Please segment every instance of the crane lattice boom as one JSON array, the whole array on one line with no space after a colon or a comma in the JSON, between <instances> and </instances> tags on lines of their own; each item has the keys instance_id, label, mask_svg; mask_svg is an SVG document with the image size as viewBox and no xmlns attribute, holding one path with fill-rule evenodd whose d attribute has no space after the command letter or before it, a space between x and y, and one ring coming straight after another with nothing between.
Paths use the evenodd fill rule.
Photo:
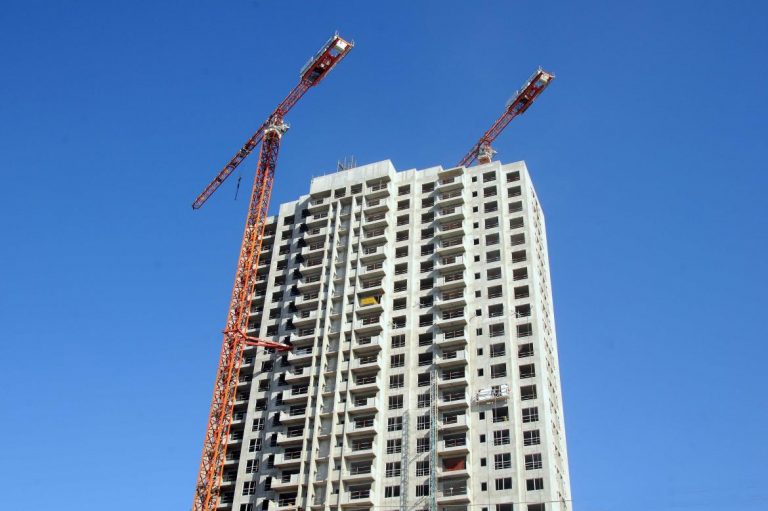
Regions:
<instances>
[{"instance_id":1,"label":"crane lattice boom","mask_svg":"<svg viewBox=\"0 0 768 511\"><path fill-rule=\"evenodd\" d=\"M352 49L353 45L335 34L301 70L299 83L278 106L259 129L206 188L193 204L193 208L198 209L243 160L261 143L261 148L251 195L219 362L203 448L199 473L192 507L193 511L214 511L218 505L222 477L243 351L246 346L256 346L283 351L291 350L289 345L248 336L247 331L252 297L255 289L259 259L268 216L268 209L275 173L281 138L288 128L283 118L309 88L319 83L327 74Z\"/></svg>"},{"instance_id":2,"label":"crane lattice boom","mask_svg":"<svg viewBox=\"0 0 768 511\"><path fill-rule=\"evenodd\" d=\"M489 162L494 152L491 147L492 143L514 118L524 113L549 84L555 76L539 68L529 79L521 89L508 101L504 112L484 134L480 139L456 166L468 167L476 160L485 163Z\"/></svg>"},{"instance_id":3,"label":"crane lattice boom","mask_svg":"<svg viewBox=\"0 0 768 511\"><path fill-rule=\"evenodd\" d=\"M353 48L353 43L348 42L337 35L333 35L321 49L302 69L300 73L300 81L259 128L246 142L214 179L195 200L192 205L193 209L199 209L216 190L239 165L246 158L251 154L262 140L267 126L273 123L281 121L302 96L312 87L320 83L328 73Z\"/></svg>"}]
</instances>

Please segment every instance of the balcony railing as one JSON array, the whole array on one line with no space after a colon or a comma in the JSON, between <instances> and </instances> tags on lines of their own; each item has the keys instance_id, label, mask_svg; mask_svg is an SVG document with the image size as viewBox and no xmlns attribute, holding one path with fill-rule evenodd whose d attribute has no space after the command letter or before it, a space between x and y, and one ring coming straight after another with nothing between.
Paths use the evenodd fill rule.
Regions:
<instances>
[{"instance_id":1,"label":"balcony railing","mask_svg":"<svg viewBox=\"0 0 768 511\"><path fill-rule=\"evenodd\" d=\"M444 393L442 397L442 402L453 402L467 399L466 398L466 394L463 392L455 392L453 393Z\"/></svg>"},{"instance_id":2,"label":"balcony railing","mask_svg":"<svg viewBox=\"0 0 768 511\"><path fill-rule=\"evenodd\" d=\"M438 497L447 497L460 496L467 495L467 489L466 485L461 487L444 487L438 491Z\"/></svg>"},{"instance_id":3,"label":"balcony railing","mask_svg":"<svg viewBox=\"0 0 768 511\"><path fill-rule=\"evenodd\" d=\"M447 240L438 244L439 248L450 248L452 247L461 245L463 243L463 239L461 238L452 238L454 239Z\"/></svg>"},{"instance_id":4,"label":"balcony railing","mask_svg":"<svg viewBox=\"0 0 768 511\"><path fill-rule=\"evenodd\" d=\"M442 319L445 320L459 318L463 318L464 316L464 309L459 309L457 310L447 311L442 313Z\"/></svg>"},{"instance_id":5,"label":"balcony railing","mask_svg":"<svg viewBox=\"0 0 768 511\"><path fill-rule=\"evenodd\" d=\"M463 378L465 377L465 373L464 370L460 370L456 371L443 371L441 376L443 380L447 381L452 380Z\"/></svg>"},{"instance_id":6,"label":"balcony railing","mask_svg":"<svg viewBox=\"0 0 768 511\"><path fill-rule=\"evenodd\" d=\"M369 419L354 421L354 429L360 429L373 427L376 421L372 418Z\"/></svg>"},{"instance_id":7,"label":"balcony railing","mask_svg":"<svg viewBox=\"0 0 768 511\"><path fill-rule=\"evenodd\" d=\"M455 206L453 207L448 207L442 208L437 212L439 217L440 216L446 216L462 212L462 208L459 206Z\"/></svg>"},{"instance_id":8,"label":"balcony railing","mask_svg":"<svg viewBox=\"0 0 768 511\"><path fill-rule=\"evenodd\" d=\"M447 426L466 425L466 415L458 415L444 416L442 420L443 426Z\"/></svg>"},{"instance_id":9,"label":"balcony railing","mask_svg":"<svg viewBox=\"0 0 768 511\"><path fill-rule=\"evenodd\" d=\"M466 446L467 444L466 438L462 437L463 438L447 439L443 441L443 446L444 448L448 448Z\"/></svg>"}]
</instances>

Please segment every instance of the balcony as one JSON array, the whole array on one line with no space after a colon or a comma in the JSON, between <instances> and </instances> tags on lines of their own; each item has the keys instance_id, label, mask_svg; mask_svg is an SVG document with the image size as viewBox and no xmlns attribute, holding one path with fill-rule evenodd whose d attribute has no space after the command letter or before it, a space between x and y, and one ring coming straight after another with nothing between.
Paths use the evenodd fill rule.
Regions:
<instances>
[{"instance_id":1,"label":"balcony","mask_svg":"<svg viewBox=\"0 0 768 511\"><path fill-rule=\"evenodd\" d=\"M439 312L434 323L442 329L458 327L467 324L467 320L463 306L462 308L450 309L443 309Z\"/></svg>"},{"instance_id":2,"label":"balcony","mask_svg":"<svg viewBox=\"0 0 768 511\"><path fill-rule=\"evenodd\" d=\"M317 241L310 244L306 245L301 248L300 253L303 257L310 257L314 255L321 255L323 250L327 247L324 241Z\"/></svg>"},{"instance_id":3,"label":"balcony","mask_svg":"<svg viewBox=\"0 0 768 511\"><path fill-rule=\"evenodd\" d=\"M464 346L467 344L466 337L464 330L460 328L438 333L435 339L435 344L439 347L443 349L450 346Z\"/></svg>"},{"instance_id":4,"label":"balcony","mask_svg":"<svg viewBox=\"0 0 768 511\"><path fill-rule=\"evenodd\" d=\"M471 476L465 465L464 468L452 468L438 467L437 474L438 479L451 478L466 478Z\"/></svg>"},{"instance_id":5,"label":"balcony","mask_svg":"<svg viewBox=\"0 0 768 511\"><path fill-rule=\"evenodd\" d=\"M295 349L287 354L287 358L288 362L292 364L297 365L307 364L311 362L313 355L313 347L309 346L311 347Z\"/></svg>"},{"instance_id":6,"label":"balcony","mask_svg":"<svg viewBox=\"0 0 768 511\"><path fill-rule=\"evenodd\" d=\"M369 278L379 277L383 277L385 274L384 262L380 261L369 263L363 266L358 270L358 274L362 277Z\"/></svg>"},{"instance_id":7,"label":"balcony","mask_svg":"<svg viewBox=\"0 0 768 511\"><path fill-rule=\"evenodd\" d=\"M444 175L437 181L435 189L442 194L452 190L460 190L463 186L463 181L461 175Z\"/></svg>"},{"instance_id":8,"label":"balcony","mask_svg":"<svg viewBox=\"0 0 768 511\"><path fill-rule=\"evenodd\" d=\"M349 387L350 392L362 392L366 391L371 392L371 391L376 392L379 388L379 379L376 375L379 373L373 373L375 374L363 375L359 375L354 379Z\"/></svg>"},{"instance_id":9,"label":"balcony","mask_svg":"<svg viewBox=\"0 0 768 511\"><path fill-rule=\"evenodd\" d=\"M381 363L379 355L370 355L368 356L353 359L352 366L352 370L381 370Z\"/></svg>"},{"instance_id":10,"label":"balcony","mask_svg":"<svg viewBox=\"0 0 768 511\"><path fill-rule=\"evenodd\" d=\"M442 257L437 260L436 269L441 272L455 271L462 270L466 269L467 265L467 258L462 255L450 255L448 256Z\"/></svg>"},{"instance_id":11,"label":"balcony","mask_svg":"<svg viewBox=\"0 0 768 511\"><path fill-rule=\"evenodd\" d=\"M435 245L435 253L441 256L447 256L453 254L457 254L464 253L466 250L463 237L458 236L453 238L439 239Z\"/></svg>"},{"instance_id":12,"label":"balcony","mask_svg":"<svg viewBox=\"0 0 768 511\"><path fill-rule=\"evenodd\" d=\"M434 305L440 308L449 308L453 306L461 306L466 305L466 301L464 293L464 289L459 288L459 289L448 290L444 291L434 298Z\"/></svg>"},{"instance_id":13,"label":"balcony","mask_svg":"<svg viewBox=\"0 0 768 511\"><path fill-rule=\"evenodd\" d=\"M368 184L365 189L364 195L367 199L371 199L383 197L387 197L390 193L391 186L389 182L380 182L378 183Z\"/></svg>"},{"instance_id":14,"label":"balcony","mask_svg":"<svg viewBox=\"0 0 768 511\"><path fill-rule=\"evenodd\" d=\"M279 477L273 477L271 486L272 490L277 491L293 490L297 489L300 484L300 474L284 474Z\"/></svg>"},{"instance_id":15,"label":"balcony","mask_svg":"<svg viewBox=\"0 0 768 511\"><path fill-rule=\"evenodd\" d=\"M438 504L448 505L449 504L462 504L470 502L470 493L468 487L465 485L453 485L447 486L444 484L438 488L436 499Z\"/></svg>"},{"instance_id":16,"label":"balcony","mask_svg":"<svg viewBox=\"0 0 768 511\"><path fill-rule=\"evenodd\" d=\"M453 205L457 205L461 206L464 202L464 197L463 190L460 188L440 193L437 196L437 201L438 207L443 207Z\"/></svg>"},{"instance_id":17,"label":"balcony","mask_svg":"<svg viewBox=\"0 0 768 511\"><path fill-rule=\"evenodd\" d=\"M305 272L314 268L322 268L324 259L323 254L318 254L318 255L306 258L299 263L299 267L302 272Z\"/></svg>"},{"instance_id":18,"label":"balcony","mask_svg":"<svg viewBox=\"0 0 768 511\"><path fill-rule=\"evenodd\" d=\"M277 468L286 468L300 465L302 460L303 455L302 451L287 451L289 452L280 453L275 456L274 466Z\"/></svg>"},{"instance_id":19,"label":"balcony","mask_svg":"<svg viewBox=\"0 0 768 511\"><path fill-rule=\"evenodd\" d=\"M294 492L293 494L294 496L285 498L278 495L277 506L276 511L296 511L296 505L297 499Z\"/></svg>"},{"instance_id":20,"label":"balcony","mask_svg":"<svg viewBox=\"0 0 768 511\"><path fill-rule=\"evenodd\" d=\"M376 246L361 247L360 261L365 264L369 264L373 261L383 259L386 257L386 245L380 245Z\"/></svg>"},{"instance_id":21,"label":"balcony","mask_svg":"<svg viewBox=\"0 0 768 511\"><path fill-rule=\"evenodd\" d=\"M289 431L286 433L279 432L277 436L277 444L281 446L288 445L297 444L301 444L304 440L305 436L305 432L304 428L293 431Z\"/></svg>"},{"instance_id":22,"label":"balcony","mask_svg":"<svg viewBox=\"0 0 768 511\"><path fill-rule=\"evenodd\" d=\"M319 316L319 312L317 310L305 309L292 314L292 321L295 327L314 325L316 321Z\"/></svg>"},{"instance_id":23,"label":"balcony","mask_svg":"<svg viewBox=\"0 0 768 511\"><path fill-rule=\"evenodd\" d=\"M363 231L362 242L364 246L375 244L389 243L388 230L385 228L380 228L382 227L374 229L364 229Z\"/></svg>"},{"instance_id":24,"label":"balcony","mask_svg":"<svg viewBox=\"0 0 768 511\"><path fill-rule=\"evenodd\" d=\"M351 413L376 413L378 410L378 405L376 396L355 397L353 396L348 411Z\"/></svg>"},{"instance_id":25,"label":"balcony","mask_svg":"<svg viewBox=\"0 0 768 511\"><path fill-rule=\"evenodd\" d=\"M310 366L301 366L299 367L292 367L287 370L284 374L285 381L289 384L293 384L303 382L311 377L311 371Z\"/></svg>"},{"instance_id":26,"label":"balcony","mask_svg":"<svg viewBox=\"0 0 768 511\"><path fill-rule=\"evenodd\" d=\"M382 331L383 325L379 316L374 317L365 317L357 320L354 324L354 329L357 334L362 336L362 332L371 332Z\"/></svg>"},{"instance_id":27,"label":"balcony","mask_svg":"<svg viewBox=\"0 0 768 511\"><path fill-rule=\"evenodd\" d=\"M439 222L450 222L463 220L465 217L464 211L462 205L447 206L443 206L438 208L437 208L435 212L435 217L441 221Z\"/></svg>"},{"instance_id":28,"label":"balcony","mask_svg":"<svg viewBox=\"0 0 768 511\"><path fill-rule=\"evenodd\" d=\"M367 198L365 202L365 207L366 213L371 214L388 211L389 207L388 200L384 198Z\"/></svg>"},{"instance_id":29,"label":"balcony","mask_svg":"<svg viewBox=\"0 0 768 511\"><path fill-rule=\"evenodd\" d=\"M358 306L361 312L368 313L383 311L383 308L381 296L384 294L383 289L380 285L373 288L366 288L366 291L375 293L368 296L359 296Z\"/></svg>"},{"instance_id":30,"label":"balcony","mask_svg":"<svg viewBox=\"0 0 768 511\"><path fill-rule=\"evenodd\" d=\"M452 221L446 221L439 224L435 232L435 236L439 238L443 238L464 233L464 224L462 220L456 220Z\"/></svg>"},{"instance_id":31,"label":"balcony","mask_svg":"<svg viewBox=\"0 0 768 511\"><path fill-rule=\"evenodd\" d=\"M283 397L283 402L289 404L294 403L292 404L306 403L307 399L309 395L309 386L293 386L289 392L284 392Z\"/></svg>"},{"instance_id":32,"label":"balcony","mask_svg":"<svg viewBox=\"0 0 768 511\"><path fill-rule=\"evenodd\" d=\"M308 229L302 233L303 238L308 245L313 244L311 243L322 241L324 242L329 232L329 227L313 227Z\"/></svg>"},{"instance_id":33,"label":"balcony","mask_svg":"<svg viewBox=\"0 0 768 511\"><path fill-rule=\"evenodd\" d=\"M327 210L310 215L305 218L305 222L307 226L311 229L319 227L323 228L327 225L329 218L329 214Z\"/></svg>"},{"instance_id":34,"label":"balcony","mask_svg":"<svg viewBox=\"0 0 768 511\"><path fill-rule=\"evenodd\" d=\"M279 412L279 419L282 424L298 424L303 423L307 416L307 408L302 406L302 407L290 410L284 410Z\"/></svg>"},{"instance_id":35,"label":"balcony","mask_svg":"<svg viewBox=\"0 0 768 511\"><path fill-rule=\"evenodd\" d=\"M461 414L459 415L455 415L443 416L440 422L441 429L444 431L460 431L469 429L469 425L466 414Z\"/></svg>"},{"instance_id":36,"label":"balcony","mask_svg":"<svg viewBox=\"0 0 768 511\"><path fill-rule=\"evenodd\" d=\"M365 227L371 229L382 228L386 228L388 225L387 217L386 213L378 213L374 214L367 214L364 219Z\"/></svg>"},{"instance_id":37,"label":"balcony","mask_svg":"<svg viewBox=\"0 0 768 511\"><path fill-rule=\"evenodd\" d=\"M305 275L300 278L295 284L295 285L300 293L303 294L313 291L319 290L321 283L321 275L322 274L318 273L314 275Z\"/></svg>"},{"instance_id":38,"label":"balcony","mask_svg":"<svg viewBox=\"0 0 768 511\"><path fill-rule=\"evenodd\" d=\"M319 292L310 292L297 296L294 301L296 307L308 308L309 307L316 307L319 299Z\"/></svg>"},{"instance_id":39,"label":"balcony","mask_svg":"<svg viewBox=\"0 0 768 511\"><path fill-rule=\"evenodd\" d=\"M448 367L466 365L468 362L467 352L463 350L458 351L444 351L439 354L436 359L436 364L440 367Z\"/></svg>"},{"instance_id":40,"label":"balcony","mask_svg":"<svg viewBox=\"0 0 768 511\"><path fill-rule=\"evenodd\" d=\"M465 390L463 389L456 391L446 391L441 394L438 403L438 408L442 410L465 409L468 407L468 399Z\"/></svg>"},{"instance_id":41,"label":"balcony","mask_svg":"<svg viewBox=\"0 0 768 511\"><path fill-rule=\"evenodd\" d=\"M347 435L351 436L367 434L376 434L377 421L373 418L366 418L364 419L355 419L348 422L348 427L346 431Z\"/></svg>"},{"instance_id":42,"label":"balcony","mask_svg":"<svg viewBox=\"0 0 768 511\"><path fill-rule=\"evenodd\" d=\"M376 453L375 444L372 439L368 440L363 440L353 441L351 445L345 449L345 456L348 458L366 458L375 457Z\"/></svg>"},{"instance_id":43,"label":"balcony","mask_svg":"<svg viewBox=\"0 0 768 511\"><path fill-rule=\"evenodd\" d=\"M341 499L341 506L345 507L360 506L374 506L376 502L374 498L374 491L370 489L368 490L348 491L343 494Z\"/></svg>"},{"instance_id":44,"label":"balcony","mask_svg":"<svg viewBox=\"0 0 768 511\"><path fill-rule=\"evenodd\" d=\"M375 467L371 466L359 467L351 467L347 470L344 470L341 475L345 482L371 481L375 479Z\"/></svg>"},{"instance_id":45,"label":"balcony","mask_svg":"<svg viewBox=\"0 0 768 511\"><path fill-rule=\"evenodd\" d=\"M452 439L447 439L443 440L438 443L438 456L444 456L469 453L469 449L468 442L465 436Z\"/></svg>"},{"instance_id":46,"label":"balcony","mask_svg":"<svg viewBox=\"0 0 768 511\"><path fill-rule=\"evenodd\" d=\"M453 271L455 272L442 275L437 278L434 286L444 292L449 290L462 288L466 287L466 271Z\"/></svg>"},{"instance_id":47,"label":"balcony","mask_svg":"<svg viewBox=\"0 0 768 511\"><path fill-rule=\"evenodd\" d=\"M313 214L320 212L327 211L329 207L330 197L318 197L314 198L310 198L309 204L307 206L308 211Z\"/></svg>"},{"instance_id":48,"label":"balcony","mask_svg":"<svg viewBox=\"0 0 768 511\"><path fill-rule=\"evenodd\" d=\"M383 340L381 336L363 336L355 339L352 348L355 353L360 353L371 352L380 350Z\"/></svg>"},{"instance_id":49,"label":"balcony","mask_svg":"<svg viewBox=\"0 0 768 511\"><path fill-rule=\"evenodd\" d=\"M456 369L446 369L442 371L438 379L438 388L458 386L464 386L468 385L468 379L464 368L460 368Z\"/></svg>"},{"instance_id":50,"label":"balcony","mask_svg":"<svg viewBox=\"0 0 768 511\"><path fill-rule=\"evenodd\" d=\"M360 285L359 285L361 292L372 293L383 293L383 278L379 277L374 277L363 280L361 276L360 281Z\"/></svg>"}]
</instances>

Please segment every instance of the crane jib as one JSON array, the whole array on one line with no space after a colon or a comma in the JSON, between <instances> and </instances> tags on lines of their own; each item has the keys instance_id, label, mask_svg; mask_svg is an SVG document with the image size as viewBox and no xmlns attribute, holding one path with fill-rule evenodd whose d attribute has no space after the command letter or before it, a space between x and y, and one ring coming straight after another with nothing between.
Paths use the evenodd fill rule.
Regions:
<instances>
[{"instance_id":1,"label":"crane jib","mask_svg":"<svg viewBox=\"0 0 768 511\"><path fill-rule=\"evenodd\" d=\"M346 41L336 34L330 38L316 54L301 69L299 82L277 107L257 131L193 202L192 209L199 209L245 158L251 154L262 140L265 128L274 118L283 118L303 95L310 88L318 84L348 53L354 47L354 43Z\"/></svg>"},{"instance_id":2,"label":"crane jib","mask_svg":"<svg viewBox=\"0 0 768 511\"><path fill-rule=\"evenodd\" d=\"M513 96L506 103L504 112L492 125L466 155L462 159L457 166L469 167L478 158L481 152L490 155L494 152L489 147L512 120L526 111L554 78L554 75L539 68Z\"/></svg>"}]
</instances>

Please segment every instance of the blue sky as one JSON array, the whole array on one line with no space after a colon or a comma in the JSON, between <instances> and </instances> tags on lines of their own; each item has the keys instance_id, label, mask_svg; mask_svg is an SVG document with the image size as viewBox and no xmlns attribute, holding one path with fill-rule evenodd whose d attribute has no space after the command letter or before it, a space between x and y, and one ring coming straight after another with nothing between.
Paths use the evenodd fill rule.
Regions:
<instances>
[{"instance_id":1,"label":"blue sky","mask_svg":"<svg viewBox=\"0 0 768 511\"><path fill-rule=\"evenodd\" d=\"M766 225L766 4L762 2L290 2L50 2L10 0L0 11L0 158L4 191L0 207L0 402L3 448L0 458L0 481L6 509L187 509L190 504L246 202L234 199L234 176L201 211L192 213L189 203L296 82L299 68L335 29L356 42L354 52L289 114L272 206L306 192L310 176L328 172L347 154L363 164L388 158L400 169L454 164L500 112L505 101L539 64L558 77L527 114L513 122L495 145L501 161L527 160L547 216L574 502L577 511L766 509L767 404L765 395ZM243 184L251 182L255 160L242 167Z\"/></svg>"}]
</instances>

